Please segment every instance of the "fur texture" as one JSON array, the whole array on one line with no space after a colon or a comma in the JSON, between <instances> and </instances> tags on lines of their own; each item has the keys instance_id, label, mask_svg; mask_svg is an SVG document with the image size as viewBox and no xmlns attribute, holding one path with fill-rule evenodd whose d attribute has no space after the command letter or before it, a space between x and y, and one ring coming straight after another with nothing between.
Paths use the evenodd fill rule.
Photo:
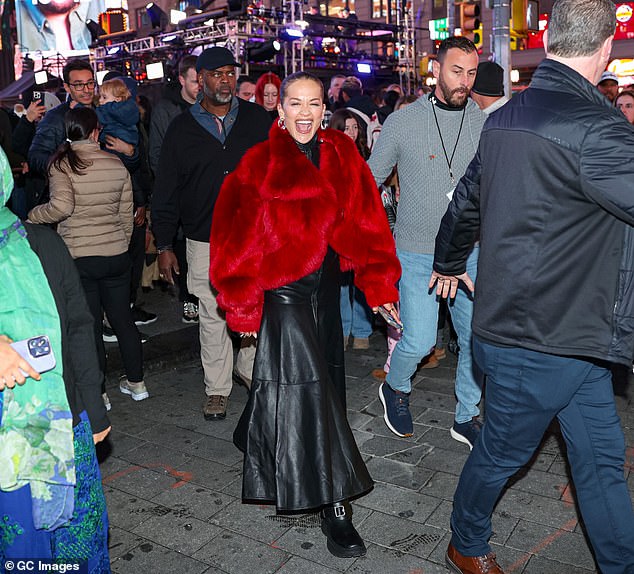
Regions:
<instances>
[{"instance_id":1,"label":"fur texture","mask_svg":"<svg viewBox=\"0 0 634 574\"><path fill-rule=\"evenodd\" d=\"M320 166L319 171L299 149L289 134L274 124L267 141L253 147L245 155L236 170L226 178L215 206L210 239L211 259L210 278L218 293L217 301L226 314L229 327L238 332L257 331L260 324L264 292L293 282L317 270L321 264L329 245L339 254L343 270L354 269L356 285L363 291L370 307L398 300L396 283L400 276L400 266L396 257L394 243L373 177L350 138L341 132L320 129Z\"/></svg>"}]
</instances>

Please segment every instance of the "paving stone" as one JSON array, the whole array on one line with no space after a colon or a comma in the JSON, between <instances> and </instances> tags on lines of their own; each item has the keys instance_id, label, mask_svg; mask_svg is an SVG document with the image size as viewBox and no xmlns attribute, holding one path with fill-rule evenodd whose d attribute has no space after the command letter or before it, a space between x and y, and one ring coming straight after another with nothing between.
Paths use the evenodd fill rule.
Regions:
<instances>
[{"instance_id":1,"label":"paving stone","mask_svg":"<svg viewBox=\"0 0 634 574\"><path fill-rule=\"evenodd\" d=\"M115 525L120 528L129 532L150 516L159 515L169 512L169 508L163 506L138 497L111 487L105 486L104 489L108 511L109 519L111 526Z\"/></svg>"},{"instance_id":2,"label":"paving stone","mask_svg":"<svg viewBox=\"0 0 634 574\"><path fill-rule=\"evenodd\" d=\"M342 572L347 570L351 565L352 559L337 558L328 552L326 544L326 539L317 522L314 526L304 528L300 527L291 528L286 532L276 541L275 546L290 554L301 557L307 560L324 566L332 570ZM355 525L358 525L356 518Z\"/></svg>"},{"instance_id":3,"label":"paving stone","mask_svg":"<svg viewBox=\"0 0 634 574\"><path fill-rule=\"evenodd\" d=\"M417 442L424 442L432 445L437 449L442 449L448 451L464 454L468 447L452 438L448 429L435 428L426 426L427 430L421 437L417 437ZM451 418L453 422L453 414L451 414Z\"/></svg>"},{"instance_id":4,"label":"paving stone","mask_svg":"<svg viewBox=\"0 0 634 574\"><path fill-rule=\"evenodd\" d=\"M423 467L431 470L440 471L456 475L460 475L465 462L469 455L469 450L467 446L463 444L463 453L460 453L440 448L436 448L426 456L420 463Z\"/></svg>"},{"instance_id":5,"label":"paving stone","mask_svg":"<svg viewBox=\"0 0 634 574\"><path fill-rule=\"evenodd\" d=\"M209 543L193 554L193 558L204 562L229 574L245 574L250 572L260 574L272 574L290 559L290 555L283 551L233 532L225 531L217 536Z\"/></svg>"},{"instance_id":6,"label":"paving stone","mask_svg":"<svg viewBox=\"0 0 634 574\"><path fill-rule=\"evenodd\" d=\"M428 408L415 418L416 422L432 427L443 429L447 432L452 426L454 422L454 413L440 410L433 408Z\"/></svg>"},{"instance_id":7,"label":"paving stone","mask_svg":"<svg viewBox=\"0 0 634 574\"><path fill-rule=\"evenodd\" d=\"M511 478L506 487L526 492L557 499L561 499L563 493L569 485L568 481L562 476L531 469L522 469L522 471Z\"/></svg>"},{"instance_id":8,"label":"paving stone","mask_svg":"<svg viewBox=\"0 0 634 574\"><path fill-rule=\"evenodd\" d=\"M587 574L591 572L593 573L597 571L593 567L591 570L552 560L548 560L538 556L531 556L522 573L525 574Z\"/></svg>"},{"instance_id":9,"label":"paving stone","mask_svg":"<svg viewBox=\"0 0 634 574\"><path fill-rule=\"evenodd\" d=\"M414 490L419 490L430 478L433 474L433 471L397 461L379 457L375 457L368 461L367 466L371 476L376 481L388 483L400 486Z\"/></svg>"},{"instance_id":10,"label":"paving stone","mask_svg":"<svg viewBox=\"0 0 634 574\"><path fill-rule=\"evenodd\" d=\"M345 572L349 574L448 574L445 567L406 553L399 552L372 544L367 547L367 554L357 559Z\"/></svg>"},{"instance_id":11,"label":"paving stone","mask_svg":"<svg viewBox=\"0 0 634 574\"><path fill-rule=\"evenodd\" d=\"M567 524L572 524L565 529L573 530L578 519L576 511L572 504L532 494L511 490L507 490L503 495L496 508L498 512L506 512L508 515L542 525L560 528Z\"/></svg>"},{"instance_id":12,"label":"paving stone","mask_svg":"<svg viewBox=\"0 0 634 574\"><path fill-rule=\"evenodd\" d=\"M352 429L363 429L363 427L375 418L373 416L365 413L349 410L348 409L347 416L348 423Z\"/></svg>"},{"instance_id":13,"label":"paving stone","mask_svg":"<svg viewBox=\"0 0 634 574\"><path fill-rule=\"evenodd\" d=\"M139 435L140 438L153 443L177 449L185 449L190 446L201 440L204 437L200 433L165 423L163 423L160 429L149 429Z\"/></svg>"},{"instance_id":14,"label":"paving stone","mask_svg":"<svg viewBox=\"0 0 634 574\"><path fill-rule=\"evenodd\" d=\"M113 561L112 566L112 572L119 574L145 573L160 574L173 574L177 572L181 574L201 574L208 570L208 565L204 563L149 541L145 541L139 545ZM222 574L220 570L215 571Z\"/></svg>"},{"instance_id":15,"label":"paving stone","mask_svg":"<svg viewBox=\"0 0 634 574\"><path fill-rule=\"evenodd\" d=\"M103 483L135 496L149 500L161 492L175 487L182 482L182 477L179 470L173 469L171 474L163 473L164 467L159 467L155 470L146 468L131 464L128 468L120 471L103 480Z\"/></svg>"},{"instance_id":16,"label":"paving stone","mask_svg":"<svg viewBox=\"0 0 634 574\"><path fill-rule=\"evenodd\" d=\"M202 485L212 489L221 491L240 476L241 470L237 468L227 466L217 462L196 457L194 457L181 466L179 470L187 472L191 474L191 483Z\"/></svg>"},{"instance_id":17,"label":"paving stone","mask_svg":"<svg viewBox=\"0 0 634 574\"><path fill-rule=\"evenodd\" d=\"M571 532L568 523L565 528L550 528L543 525L521 520L507 542L507 546L521 550L531 555L535 554L541 557L587 569L594 569L595 564L586 540L583 535Z\"/></svg>"},{"instance_id":18,"label":"paving stone","mask_svg":"<svg viewBox=\"0 0 634 574\"><path fill-rule=\"evenodd\" d=\"M122 529L122 528L110 526L108 532L108 550L111 561L128 552L146 540L144 538Z\"/></svg>"},{"instance_id":19,"label":"paving stone","mask_svg":"<svg viewBox=\"0 0 634 574\"><path fill-rule=\"evenodd\" d=\"M368 508L404 518L423 524L439 504L439 500L413 491L395 486L382 483L377 483L372 491L367 495L357 500L357 504Z\"/></svg>"},{"instance_id":20,"label":"paving stone","mask_svg":"<svg viewBox=\"0 0 634 574\"><path fill-rule=\"evenodd\" d=\"M245 504L240 500L235 500L222 508L209 519L211 523L224 529L233 531L267 544L272 544L291 528L292 524L301 517L289 516L277 516L274 506L270 506L251 504ZM316 526L320 523L315 521Z\"/></svg>"},{"instance_id":21,"label":"paving stone","mask_svg":"<svg viewBox=\"0 0 634 574\"><path fill-rule=\"evenodd\" d=\"M179 450L151 443L143 443L142 445L121 455L122 460L127 461L128 465L132 464L147 467L159 472L167 472L180 466L192 458Z\"/></svg>"},{"instance_id":22,"label":"paving stone","mask_svg":"<svg viewBox=\"0 0 634 574\"><path fill-rule=\"evenodd\" d=\"M173 509L185 512L201 520L207 521L236 500L235 498L227 494L216 491L194 484L184 484L180 488L164 491L153 498L151 502Z\"/></svg>"},{"instance_id":23,"label":"paving stone","mask_svg":"<svg viewBox=\"0 0 634 574\"><path fill-rule=\"evenodd\" d=\"M100 450L109 456L120 457L125 453L146 443L146 441L118 430L113 429L106 438L103 445L100 445Z\"/></svg>"},{"instance_id":24,"label":"paving stone","mask_svg":"<svg viewBox=\"0 0 634 574\"><path fill-rule=\"evenodd\" d=\"M424 443L414 446L399 451L393 454L387 455L388 459L415 466L427 455L435 448L431 445Z\"/></svg>"},{"instance_id":25,"label":"paving stone","mask_svg":"<svg viewBox=\"0 0 634 574\"><path fill-rule=\"evenodd\" d=\"M294 555L290 560L283 565L277 570L276 574L336 574L337 571L326 567L322 564L316 563Z\"/></svg>"},{"instance_id":26,"label":"paving stone","mask_svg":"<svg viewBox=\"0 0 634 574\"><path fill-rule=\"evenodd\" d=\"M415 406L434 409L451 413L455 412L456 400L452 393L451 395L433 392L426 392L424 393L413 393L410 397L410 404Z\"/></svg>"},{"instance_id":27,"label":"paving stone","mask_svg":"<svg viewBox=\"0 0 634 574\"><path fill-rule=\"evenodd\" d=\"M229 441L215 437L204 436L199 440L192 444L182 447L183 452L187 453L194 456L209 460L213 460L221 463L225 465L232 465L243 460L243 453L234 445L232 441Z\"/></svg>"},{"instance_id":28,"label":"paving stone","mask_svg":"<svg viewBox=\"0 0 634 574\"><path fill-rule=\"evenodd\" d=\"M384 456L389 455L403 451L416 445L416 443L405 441L393 435L391 437L375 436L363 442L359 447L362 453L369 454L376 456Z\"/></svg>"},{"instance_id":29,"label":"paving stone","mask_svg":"<svg viewBox=\"0 0 634 574\"><path fill-rule=\"evenodd\" d=\"M192 516L187 510L170 508L168 513L158 516L152 516L145 520L133 529L133 533L184 554L192 555L199 549L220 533L222 529Z\"/></svg>"},{"instance_id":30,"label":"paving stone","mask_svg":"<svg viewBox=\"0 0 634 574\"><path fill-rule=\"evenodd\" d=\"M446 533L446 527L444 530L380 512L375 511L358 526L358 530L364 540L396 551L414 555L423 558L427 558Z\"/></svg>"},{"instance_id":31,"label":"paving stone","mask_svg":"<svg viewBox=\"0 0 634 574\"><path fill-rule=\"evenodd\" d=\"M433 473L431 477L419 491L420 493L437 498L445 500L453 500L453 497L458 484L459 477L457 475L441 472L428 471Z\"/></svg>"}]
</instances>

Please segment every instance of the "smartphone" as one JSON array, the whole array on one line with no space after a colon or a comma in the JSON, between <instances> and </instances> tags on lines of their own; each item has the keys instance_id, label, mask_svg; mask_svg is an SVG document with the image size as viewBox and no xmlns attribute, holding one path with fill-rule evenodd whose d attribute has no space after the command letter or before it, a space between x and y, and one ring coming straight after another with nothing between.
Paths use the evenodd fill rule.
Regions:
<instances>
[{"instance_id":1,"label":"smartphone","mask_svg":"<svg viewBox=\"0 0 634 574\"><path fill-rule=\"evenodd\" d=\"M42 95L40 91L34 91L32 97L32 99L33 101L42 100Z\"/></svg>"},{"instance_id":2,"label":"smartphone","mask_svg":"<svg viewBox=\"0 0 634 574\"><path fill-rule=\"evenodd\" d=\"M50 370L54 368L56 364L55 357L49 339L46 335L42 335L11 343L11 345L37 372L42 373ZM26 377L26 373L21 373Z\"/></svg>"},{"instance_id":3,"label":"smartphone","mask_svg":"<svg viewBox=\"0 0 634 574\"><path fill-rule=\"evenodd\" d=\"M388 325L399 330L403 330L403 325L396 320L383 306L379 306L379 314L381 315Z\"/></svg>"}]
</instances>

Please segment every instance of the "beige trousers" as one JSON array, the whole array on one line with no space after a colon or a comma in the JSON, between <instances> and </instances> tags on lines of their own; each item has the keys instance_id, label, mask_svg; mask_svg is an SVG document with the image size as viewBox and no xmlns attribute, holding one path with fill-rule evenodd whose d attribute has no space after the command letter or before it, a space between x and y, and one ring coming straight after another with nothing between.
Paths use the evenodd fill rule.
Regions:
<instances>
[{"instance_id":1,"label":"beige trousers","mask_svg":"<svg viewBox=\"0 0 634 574\"><path fill-rule=\"evenodd\" d=\"M201 358L204 374L205 389L207 396L216 395L229 396L232 388L233 354L232 342L229 336L227 324L217 305L215 293L209 281L209 243L186 239L186 254L188 265L187 284L189 292L199 298L199 335L201 350ZM238 354L235 369L241 377L251 379L255 354L255 344L245 341Z\"/></svg>"}]
</instances>

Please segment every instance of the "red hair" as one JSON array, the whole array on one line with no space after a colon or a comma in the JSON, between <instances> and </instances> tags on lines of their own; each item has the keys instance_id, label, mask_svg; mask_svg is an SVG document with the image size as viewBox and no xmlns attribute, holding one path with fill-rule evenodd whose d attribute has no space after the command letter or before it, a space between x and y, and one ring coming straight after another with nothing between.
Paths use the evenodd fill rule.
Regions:
<instances>
[{"instance_id":1,"label":"red hair","mask_svg":"<svg viewBox=\"0 0 634 574\"><path fill-rule=\"evenodd\" d=\"M272 84L275 85L278 91L278 104L280 100L280 90L282 81L275 73L271 72L266 72L257 80L255 90L255 101L261 106L265 105L263 99L265 86L268 84Z\"/></svg>"}]
</instances>

